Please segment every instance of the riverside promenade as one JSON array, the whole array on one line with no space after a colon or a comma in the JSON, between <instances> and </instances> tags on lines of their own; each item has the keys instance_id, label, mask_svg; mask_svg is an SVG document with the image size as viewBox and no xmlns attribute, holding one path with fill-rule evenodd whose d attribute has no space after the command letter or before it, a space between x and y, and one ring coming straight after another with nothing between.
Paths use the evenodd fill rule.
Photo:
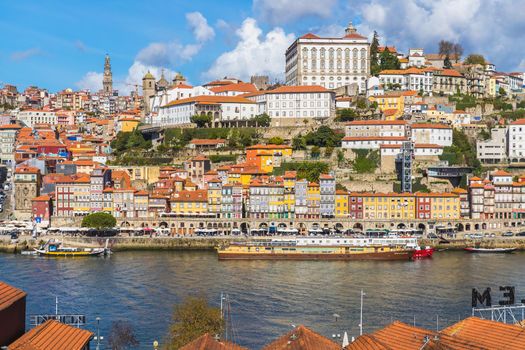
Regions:
<instances>
[{"instance_id":1,"label":"riverside promenade","mask_svg":"<svg viewBox=\"0 0 525 350\"><path fill-rule=\"evenodd\" d=\"M270 239L273 237L218 236L220 237L156 237L142 236L140 237L109 237L109 247L114 251L144 250L148 251L179 250L212 250L219 245L234 242L246 242L263 239ZM22 235L16 240L12 240L7 237L0 238L0 252L6 252L10 253L19 252L23 250L30 250L51 239L59 240L66 245L90 248L104 246L106 238L96 237L78 237L57 235L41 236L35 240L30 236L26 235ZM440 243L440 239L420 239L420 246L430 246L437 249L460 250L466 247L477 246L487 248L497 248L510 247L525 251L525 237L489 237L480 239L468 239L462 238L454 239L450 239L448 243ZM293 237L278 236L284 239Z\"/></svg>"}]
</instances>

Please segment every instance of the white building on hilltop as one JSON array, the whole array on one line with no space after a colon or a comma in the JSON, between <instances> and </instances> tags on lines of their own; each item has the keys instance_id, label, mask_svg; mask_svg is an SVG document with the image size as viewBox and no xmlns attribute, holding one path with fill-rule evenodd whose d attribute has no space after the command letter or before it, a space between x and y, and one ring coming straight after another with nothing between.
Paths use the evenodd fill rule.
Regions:
<instances>
[{"instance_id":1,"label":"white building on hilltop","mask_svg":"<svg viewBox=\"0 0 525 350\"><path fill-rule=\"evenodd\" d=\"M309 33L295 40L286 51L286 85L319 85L329 89L333 89L357 83L360 92L366 91L366 81L370 72L370 44L367 38L357 33L351 22L342 38L322 38L316 35Z\"/></svg>"}]
</instances>

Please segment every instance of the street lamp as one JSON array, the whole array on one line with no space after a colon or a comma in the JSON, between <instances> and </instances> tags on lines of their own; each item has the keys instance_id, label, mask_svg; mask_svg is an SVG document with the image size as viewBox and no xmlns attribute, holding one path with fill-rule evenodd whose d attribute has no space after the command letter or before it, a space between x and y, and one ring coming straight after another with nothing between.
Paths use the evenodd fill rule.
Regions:
<instances>
[{"instance_id":1,"label":"street lamp","mask_svg":"<svg viewBox=\"0 0 525 350\"><path fill-rule=\"evenodd\" d=\"M158 348L159 343L158 342L156 339L153 343L153 346L155 350L159 349Z\"/></svg>"},{"instance_id":2,"label":"street lamp","mask_svg":"<svg viewBox=\"0 0 525 350\"><path fill-rule=\"evenodd\" d=\"M96 350L100 350L100 340L103 340L103 337L100 336L100 328L99 326L101 318L100 317L96 317L97 325L97 336L95 338L96 342L97 340Z\"/></svg>"}]
</instances>

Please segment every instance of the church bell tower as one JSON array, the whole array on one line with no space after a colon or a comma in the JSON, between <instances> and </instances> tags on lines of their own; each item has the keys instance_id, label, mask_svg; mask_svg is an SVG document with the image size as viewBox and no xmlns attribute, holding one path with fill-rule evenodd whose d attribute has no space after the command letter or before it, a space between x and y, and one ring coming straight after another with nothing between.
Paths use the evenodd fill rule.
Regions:
<instances>
[{"instance_id":1,"label":"church bell tower","mask_svg":"<svg viewBox=\"0 0 525 350\"><path fill-rule=\"evenodd\" d=\"M103 90L104 94L110 95L113 93L112 82L112 74L111 69L110 58L108 54L106 54L105 59L104 69L103 78Z\"/></svg>"}]
</instances>

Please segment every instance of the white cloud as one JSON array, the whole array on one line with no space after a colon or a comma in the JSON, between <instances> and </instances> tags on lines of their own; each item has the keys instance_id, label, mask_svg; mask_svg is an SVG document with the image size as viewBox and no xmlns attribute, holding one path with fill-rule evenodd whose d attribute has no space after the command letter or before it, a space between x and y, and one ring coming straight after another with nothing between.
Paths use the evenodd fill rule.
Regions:
<instances>
[{"instance_id":1,"label":"white cloud","mask_svg":"<svg viewBox=\"0 0 525 350\"><path fill-rule=\"evenodd\" d=\"M503 1L497 0L374 0L366 3L356 0L349 0L350 9L359 14L362 20L359 30L366 34L375 29L382 37L387 39L388 44L406 50L411 47L424 47L427 52L436 52L439 40L443 39L462 43L465 49L465 54L476 52L483 54L501 69L512 70L518 68L525 51L525 42L519 39L525 32L525 26L520 9L525 8L525 0Z\"/></svg>"},{"instance_id":2,"label":"white cloud","mask_svg":"<svg viewBox=\"0 0 525 350\"><path fill-rule=\"evenodd\" d=\"M214 29L208 25L207 19L199 12L186 13L186 19L190 26L197 41L204 42L213 39L215 35Z\"/></svg>"},{"instance_id":3,"label":"white cloud","mask_svg":"<svg viewBox=\"0 0 525 350\"><path fill-rule=\"evenodd\" d=\"M165 42L154 42L143 48L138 52L133 63L129 68L126 77L122 79L114 79L114 89L118 89L121 94L128 94L135 89L134 85L141 85L143 76L149 71L154 75L156 79L160 78L163 68L166 79L173 77L176 73L171 67L175 67L181 63L189 61L201 50L204 43L212 39L215 35L214 29L210 27L205 17L199 12L186 13L186 18L194 36L196 42L183 45L177 41ZM103 74L96 72L88 72L76 85L82 89L89 89L93 91L98 91L102 86L102 80Z\"/></svg>"},{"instance_id":4,"label":"white cloud","mask_svg":"<svg viewBox=\"0 0 525 350\"><path fill-rule=\"evenodd\" d=\"M281 24L288 23L306 16L313 16L325 18L329 17L332 13L333 9L337 3L337 0L253 0L253 12L264 21L274 24Z\"/></svg>"},{"instance_id":5,"label":"white cloud","mask_svg":"<svg viewBox=\"0 0 525 350\"><path fill-rule=\"evenodd\" d=\"M313 28L310 30L312 33L321 37L327 37L332 38L337 37L341 37L345 35L345 27L342 26L338 24L329 24L331 25L322 26L317 28Z\"/></svg>"},{"instance_id":6,"label":"white cloud","mask_svg":"<svg viewBox=\"0 0 525 350\"><path fill-rule=\"evenodd\" d=\"M284 54L287 48L295 38L294 33L286 34L282 28L277 27L264 35L262 30L257 24L256 20L252 18L247 18L243 22L241 26L235 33L240 39L233 50L222 54L218 57L211 67L203 76L213 79L225 76L234 76L241 79L247 80L251 75L258 74L264 74L274 78L281 78L284 71Z\"/></svg>"},{"instance_id":7,"label":"white cloud","mask_svg":"<svg viewBox=\"0 0 525 350\"><path fill-rule=\"evenodd\" d=\"M10 56L11 60L16 61L21 61L35 56L42 55L43 53L42 49L36 48L32 48L22 51L18 51L12 52Z\"/></svg>"},{"instance_id":8,"label":"white cloud","mask_svg":"<svg viewBox=\"0 0 525 350\"><path fill-rule=\"evenodd\" d=\"M83 78L74 84L80 89L83 90L89 90L92 92L96 92L103 88L102 87L103 74L101 73L91 71L91 72L86 73L84 77L81 77Z\"/></svg>"}]
</instances>

